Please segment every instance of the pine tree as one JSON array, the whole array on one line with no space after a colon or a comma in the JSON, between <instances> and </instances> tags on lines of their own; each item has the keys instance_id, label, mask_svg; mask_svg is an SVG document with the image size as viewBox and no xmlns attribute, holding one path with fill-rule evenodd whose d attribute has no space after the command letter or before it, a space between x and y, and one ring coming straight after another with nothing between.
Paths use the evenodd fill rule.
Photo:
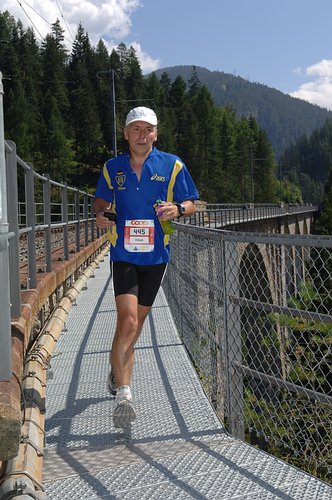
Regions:
<instances>
[{"instance_id":1,"label":"pine tree","mask_svg":"<svg viewBox=\"0 0 332 500\"><path fill-rule=\"evenodd\" d=\"M48 91L46 95L44 111L45 113L45 134L43 142L43 173L48 173L52 179L61 182L68 182L71 178L72 168L75 164L74 159L74 152L71 147L71 143L66 136L62 114L58 106L58 100Z\"/></svg>"},{"instance_id":2,"label":"pine tree","mask_svg":"<svg viewBox=\"0 0 332 500\"><path fill-rule=\"evenodd\" d=\"M189 87L188 96L190 98L192 98L197 95L201 87L201 83L197 73L196 66L193 66L192 70L192 74L188 82L188 89Z\"/></svg>"},{"instance_id":3,"label":"pine tree","mask_svg":"<svg viewBox=\"0 0 332 500\"><path fill-rule=\"evenodd\" d=\"M76 159L81 166L82 173L88 172L89 168L100 163L101 159L102 143L102 139L96 99L89 73L89 65L92 61L92 51L90 42L87 34L79 24L70 59L68 73L68 79L72 81L72 90L70 95L71 105L71 127L75 143L76 155Z\"/></svg>"},{"instance_id":4,"label":"pine tree","mask_svg":"<svg viewBox=\"0 0 332 500\"><path fill-rule=\"evenodd\" d=\"M241 202L241 185L238 181L240 174L238 171L237 152L236 130L235 119L235 111L231 108L227 107L222 110L221 114L220 133L219 131L221 155L220 160L217 166L218 170L218 188L221 193L221 199L225 202Z\"/></svg>"},{"instance_id":5,"label":"pine tree","mask_svg":"<svg viewBox=\"0 0 332 500\"><path fill-rule=\"evenodd\" d=\"M192 103L192 109L197 122L196 135L196 140L193 146L197 152L197 159L193 165L193 174L194 178L197 183L201 198L211 203L220 202L222 199L222 193L217 183L218 167L220 164L220 150L219 135L216 109L214 106L211 95L206 87L202 85Z\"/></svg>"},{"instance_id":6,"label":"pine tree","mask_svg":"<svg viewBox=\"0 0 332 500\"><path fill-rule=\"evenodd\" d=\"M316 233L326 235L332 235L332 167L331 165L329 173L328 181L325 188L325 194L323 202L315 227Z\"/></svg>"},{"instance_id":7,"label":"pine tree","mask_svg":"<svg viewBox=\"0 0 332 500\"><path fill-rule=\"evenodd\" d=\"M66 78L66 68L68 56L64 43L63 30L58 20L52 25L52 33L47 35L42 45L41 51L43 71L43 77L42 82L44 95L48 90L53 95L57 102L59 110L63 113L64 117L67 115L69 108L69 103Z\"/></svg>"},{"instance_id":8,"label":"pine tree","mask_svg":"<svg viewBox=\"0 0 332 500\"><path fill-rule=\"evenodd\" d=\"M101 127L102 137L102 155L105 159L111 156L112 146L112 113L111 90L112 81L111 74L111 68L110 58L106 47L103 41L99 40L95 53L96 75L98 82L96 89L96 99L99 119Z\"/></svg>"},{"instance_id":9,"label":"pine tree","mask_svg":"<svg viewBox=\"0 0 332 500\"><path fill-rule=\"evenodd\" d=\"M20 150L26 159L31 159L35 165L39 154L39 148L40 126L42 122L42 115L40 105L42 97L42 91L40 83L42 79L42 68L40 50L35 37L33 30L29 28L22 36L22 43L19 57L22 70L22 82L27 103L27 127L28 141L24 150Z\"/></svg>"},{"instance_id":10,"label":"pine tree","mask_svg":"<svg viewBox=\"0 0 332 500\"><path fill-rule=\"evenodd\" d=\"M69 112L69 102L66 77L66 71L68 55L64 43L63 30L58 19L52 26L51 33L47 35L41 47L42 75L41 81L42 91L41 108L42 118L39 149L43 153L39 164L43 171L53 176L58 180L69 181L68 173L73 164L72 139L70 133L70 129L67 125L67 120Z\"/></svg>"},{"instance_id":11,"label":"pine tree","mask_svg":"<svg viewBox=\"0 0 332 500\"><path fill-rule=\"evenodd\" d=\"M184 115L184 111L186 99L186 83L182 77L178 76L174 81L171 86L169 97L169 104L173 111L174 115L174 124L173 126L175 143L175 147L178 155L182 157L182 149L187 123Z\"/></svg>"},{"instance_id":12,"label":"pine tree","mask_svg":"<svg viewBox=\"0 0 332 500\"><path fill-rule=\"evenodd\" d=\"M249 124L247 118L241 117L236 124L236 154L237 172L237 176L240 192L240 201L244 203L250 202L252 198L251 153L251 132L249 128Z\"/></svg>"},{"instance_id":13,"label":"pine tree","mask_svg":"<svg viewBox=\"0 0 332 500\"><path fill-rule=\"evenodd\" d=\"M261 128L258 132L255 146L253 151L254 155L252 159L253 163L253 170L255 189L255 203L264 203L268 199L270 203L274 203L278 201L278 187L279 187L276 175L276 166L272 149L265 132Z\"/></svg>"}]
</instances>

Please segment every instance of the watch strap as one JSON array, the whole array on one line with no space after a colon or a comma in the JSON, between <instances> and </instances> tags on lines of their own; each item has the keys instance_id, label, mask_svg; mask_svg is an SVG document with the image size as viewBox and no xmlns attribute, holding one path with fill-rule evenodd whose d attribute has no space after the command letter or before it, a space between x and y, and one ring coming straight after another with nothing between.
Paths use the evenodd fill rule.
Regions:
<instances>
[{"instance_id":1,"label":"watch strap","mask_svg":"<svg viewBox=\"0 0 332 500\"><path fill-rule=\"evenodd\" d=\"M184 215L185 213L185 209L184 205L180 204L182 203L175 202L174 205L176 205L178 209L179 214L178 217L180 217Z\"/></svg>"}]
</instances>

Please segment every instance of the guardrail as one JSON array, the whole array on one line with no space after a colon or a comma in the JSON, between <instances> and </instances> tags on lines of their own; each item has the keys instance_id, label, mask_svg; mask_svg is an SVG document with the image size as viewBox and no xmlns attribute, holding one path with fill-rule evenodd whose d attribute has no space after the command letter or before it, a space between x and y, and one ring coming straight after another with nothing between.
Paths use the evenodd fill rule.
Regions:
<instances>
[{"instance_id":1,"label":"guardrail","mask_svg":"<svg viewBox=\"0 0 332 500\"><path fill-rule=\"evenodd\" d=\"M63 260L69 260L69 228L73 227L75 231L75 252L80 251L81 243L81 225L84 224L84 246L94 240L99 233L95 226L93 204L94 196L79 189L51 180L48 174L42 175L34 171L32 164L24 162L16 153L16 145L10 141L6 141L7 184L9 193L8 200L8 215L9 227L13 229L16 236L15 254L11 257L12 267L15 263L15 275L19 275L19 259L18 240L20 236L26 235L28 250L28 273L27 288L35 288L37 282L36 259L36 232L43 232L44 248L45 272L52 271L51 260L52 249L51 240L51 231L59 228L62 232L63 244ZM22 167L24 174L24 200L18 200L17 175L17 166ZM13 314L17 313L20 308L17 303L19 294L15 293L11 298L13 306ZM36 202L36 182L41 183L42 202ZM20 289L18 278L16 278L16 286L11 286L11 290L16 291ZM43 207L43 211L38 213L38 207ZM74 198L74 204L69 198ZM22 205L25 209L22 215Z\"/></svg>"},{"instance_id":2,"label":"guardrail","mask_svg":"<svg viewBox=\"0 0 332 500\"><path fill-rule=\"evenodd\" d=\"M168 268L163 285L175 322L208 396L218 415L232 434L248 441L325 480L332 481L331 466L332 398L331 355L332 317L331 281L332 267L332 236L295 235L248 233L205 229L177 223L171 242L172 260Z\"/></svg>"},{"instance_id":3,"label":"guardrail","mask_svg":"<svg viewBox=\"0 0 332 500\"><path fill-rule=\"evenodd\" d=\"M1 278L0 297L0 308L2 305L0 317L0 343L1 347L0 370L0 380L7 380L11 378L12 371L11 352L10 321L9 282L8 251L8 240L13 237L13 233L8 231L7 204L6 177L4 142L3 100L3 92L2 75L0 71L0 274Z\"/></svg>"},{"instance_id":4,"label":"guardrail","mask_svg":"<svg viewBox=\"0 0 332 500\"><path fill-rule=\"evenodd\" d=\"M198 210L189 218L181 222L192 225L197 226L217 229L232 225L271 218L286 216L286 215L307 212L317 212L318 208L316 205L308 204L301 205L283 204L245 204L240 205L232 204L228 205L222 204L208 204L206 208L202 207Z\"/></svg>"},{"instance_id":5,"label":"guardrail","mask_svg":"<svg viewBox=\"0 0 332 500\"><path fill-rule=\"evenodd\" d=\"M0 142L3 148L1 165L2 193L1 199L0 268L3 283L0 294L0 318L1 337L0 364L0 380L8 380L12 377L11 358L11 318L21 317L21 289L35 289L37 285L37 260L42 258L43 262L38 270L47 273L52 272L52 260L53 246L52 235L55 230L60 233L62 251L61 260L69 261L70 252L78 253L82 246L87 246L101 235L96 225L93 206L94 196L77 188L53 181L47 174L42 175L34 170L32 164L24 161L17 155L15 143L0 138ZM23 243L26 248L27 262L26 278L23 285L21 278L21 254ZM20 192L20 200L18 179L24 177ZM42 244L37 246L37 234L42 240ZM22 168L23 176L18 176L18 168ZM42 246L42 257L40 255L40 246Z\"/></svg>"}]
</instances>

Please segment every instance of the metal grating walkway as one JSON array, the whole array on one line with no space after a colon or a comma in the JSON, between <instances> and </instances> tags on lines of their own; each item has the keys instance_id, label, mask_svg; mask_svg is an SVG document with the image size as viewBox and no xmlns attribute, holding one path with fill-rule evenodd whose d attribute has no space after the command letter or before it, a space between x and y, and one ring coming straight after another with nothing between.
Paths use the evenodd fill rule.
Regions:
<instances>
[{"instance_id":1,"label":"metal grating walkway","mask_svg":"<svg viewBox=\"0 0 332 500\"><path fill-rule=\"evenodd\" d=\"M136 364L132 388L138 416L131 429L126 431L114 428L112 418L114 403L107 390L108 356L116 320L115 305L109 273L109 265L107 257L88 284L88 289L80 294L76 305L71 309L65 331L61 335L51 362L47 386L46 407L46 453L43 482L48 499L159 499L285 499L332 500L332 487L269 455L227 435L206 398L195 372L178 335L163 292L160 292L136 348Z\"/></svg>"}]
</instances>

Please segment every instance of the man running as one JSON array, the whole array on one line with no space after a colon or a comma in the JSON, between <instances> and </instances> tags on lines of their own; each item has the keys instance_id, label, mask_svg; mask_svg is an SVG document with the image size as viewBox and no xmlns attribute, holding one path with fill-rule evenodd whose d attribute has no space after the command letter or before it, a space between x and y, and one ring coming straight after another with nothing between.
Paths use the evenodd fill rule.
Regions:
<instances>
[{"instance_id":1,"label":"man running","mask_svg":"<svg viewBox=\"0 0 332 500\"><path fill-rule=\"evenodd\" d=\"M170 258L169 247L170 234L165 234L161 223L180 217L188 217L195 212L194 200L198 199L198 192L186 167L178 156L157 150L154 144L157 139L157 116L153 110L145 107L137 107L128 112L123 133L129 145L129 152L118 156L106 162L100 175L96 191L95 207L97 227L108 228L110 241L110 255L117 312L117 323L110 356L111 368L108 381L110 390L117 397L113 418L115 427L124 427L136 418L130 386L134 365L134 347L159 289ZM103 214L110 211L116 215L116 223ZM160 205L155 205L158 199L164 202Z\"/></svg>"}]
</instances>

